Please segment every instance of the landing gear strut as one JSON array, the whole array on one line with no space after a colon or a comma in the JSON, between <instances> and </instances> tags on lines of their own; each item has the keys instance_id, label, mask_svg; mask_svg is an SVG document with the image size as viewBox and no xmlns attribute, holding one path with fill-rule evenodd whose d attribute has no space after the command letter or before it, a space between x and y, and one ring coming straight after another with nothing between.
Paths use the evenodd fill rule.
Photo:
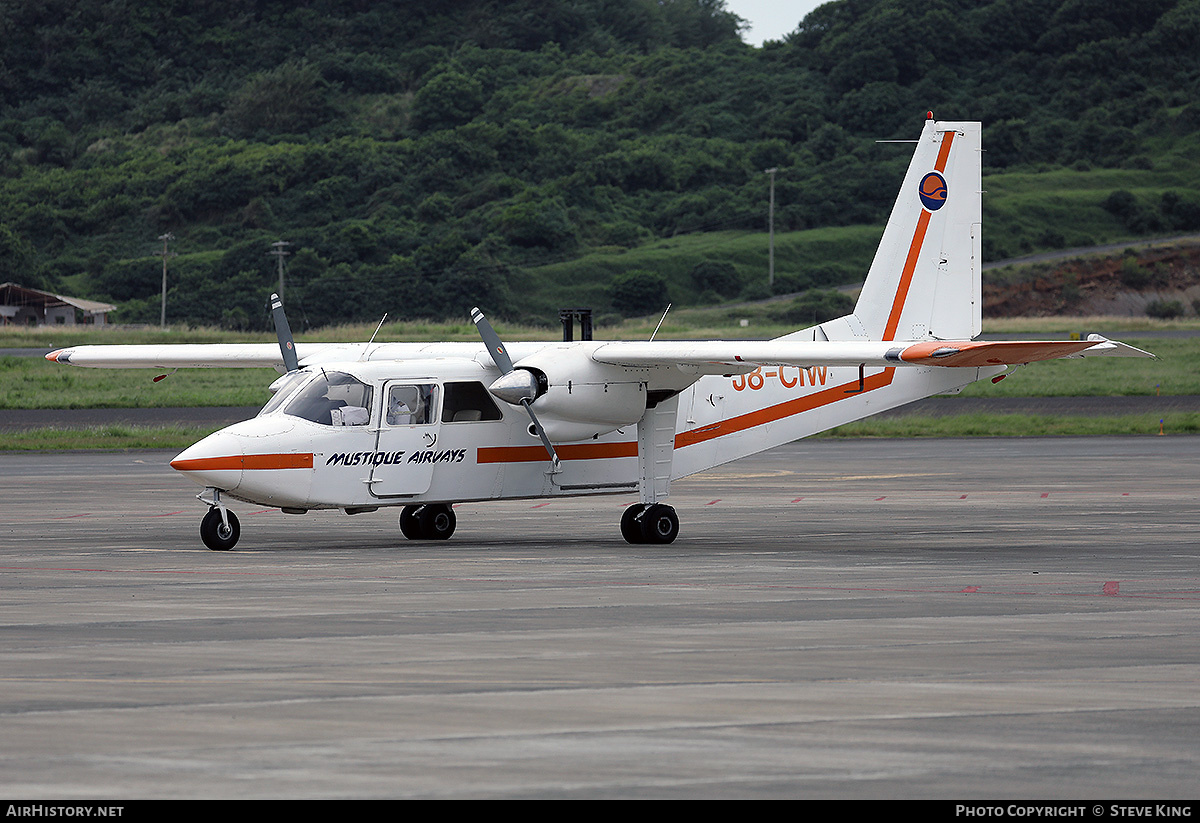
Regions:
<instances>
[{"instance_id":1,"label":"landing gear strut","mask_svg":"<svg viewBox=\"0 0 1200 823\"><path fill-rule=\"evenodd\" d=\"M621 534L627 542L634 544L650 543L665 544L673 542L678 535L679 525L678 518L673 507L663 504L649 504L639 503L631 506L624 512L621 522Z\"/></svg>"},{"instance_id":2,"label":"landing gear strut","mask_svg":"<svg viewBox=\"0 0 1200 823\"><path fill-rule=\"evenodd\" d=\"M423 505L412 505L404 507L399 518L400 529L406 538L416 540L446 540L453 534L456 526L456 518L451 506L447 504L425 504Z\"/></svg>"}]
</instances>

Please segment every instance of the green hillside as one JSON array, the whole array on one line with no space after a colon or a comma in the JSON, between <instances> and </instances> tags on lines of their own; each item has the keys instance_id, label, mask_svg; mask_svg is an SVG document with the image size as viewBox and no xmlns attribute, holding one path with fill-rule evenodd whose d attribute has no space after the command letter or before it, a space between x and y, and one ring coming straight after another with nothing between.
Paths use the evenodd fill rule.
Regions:
<instances>
[{"instance_id":1,"label":"green hillside","mask_svg":"<svg viewBox=\"0 0 1200 823\"><path fill-rule=\"evenodd\" d=\"M476 303L511 321L553 323L557 306L586 304L610 315L659 312L667 300L685 306L767 296L766 168L776 174L776 293L826 288L855 279L865 270L908 158L908 147L875 142L915 137L927 109L946 119L977 119L985 123L985 256L992 258L1200 228L1200 0L1151 0L1129 5L1089 0L840 0L819 7L785 39L755 49L740 41L739 22L720 0L454 0L429 9L356 0L126 3L121 0L9 0L0 14L0 278L120 303L119 321L158 321L161 234L173 233L168 318L176 322L258 328L266 324L263 302L276 281L271 243L289 241L286 300L298 323L312 326L377 318L462 317Z\"/></svg>"}]
</instances>

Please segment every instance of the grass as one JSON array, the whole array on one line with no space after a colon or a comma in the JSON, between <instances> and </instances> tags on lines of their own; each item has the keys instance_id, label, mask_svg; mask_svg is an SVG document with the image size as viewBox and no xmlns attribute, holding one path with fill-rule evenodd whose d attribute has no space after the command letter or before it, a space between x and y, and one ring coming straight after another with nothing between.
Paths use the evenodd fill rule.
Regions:
<instances>
[{"instance_id":1,"label":"grass","mask_svg":"<svg viewBox=\"0 0 1200 823\"><path fill-rule=\"evenodd\" d=\"M56 364L37 357L0 356L0 409L255 406L264 404L269 397L267 388L278 375L272 369L182 369L155 383L152 378L161 372L138 369L85 369ZM1127 337L1123 341L1155 353L1159 359L1127 358L1091 358L1049 361L1018 368L998 385L985 381L966 387L964 396L1018 397L1025 396L1200 395L1200 371L1194 367L1200 360L1200 337L1148 338ZM665 336L721 337L706 332L731 332L729 327L698 328L684 322L668 328L664 325ZM654 328L629 325L623 338L646 338ZM499 332L508 338L508 329ZM458 339L474 339L462 334Z\"/></svg>"},{"instance_id":2,"label":"grass","mask_svg":"<svg viewBox=\"0 0 1200 823\"><path fill-rule=\"evenodd\" d=\"M1020 368L998 384L985 381L966 387L963 396L1021 397L1200 394L1200 337L1137 338L1137 332L1200 329L1200 318L1165 321L1142 318L1029 318L985 321L985 332L1039 336L1098 331L1158 354L1159 360L1109 358L1051 361ZM98 370L66 367L35 357L0 356L0 409L255 406L265 403L275 372L269 369L183 369L156 383L153 370ZM818 437L933 437L1158 434L1159 416L1079 417L979 414L954 417L872 418L832 429ZM0 450L69 449L182 449L209 433L212 429L115 425L75 429L47 429L0 433ZM4 346L55 346L83 343L226 342L270 342L272 334L245 334L209 329L109 329L0 329L0 352ZM792 330L767 324L759 304L746 305L672 310L658 336L666 338L764 338ZM423 322L386 324L377 340L477 340L477 334L470 322ZM376 331L372 324L325 329L297 336L306 342L366 340ZM616 339L648 339L659 318L630 319L619 326L598 329L597 337ZM507 339L559 339L559 330L497 323L500 334ZM1200 414L1177 414L1165 418L1166 434L1200 432ZM742 327L736 320L750 317L750 326Z\"/></svg>"},{"instance_id":3,"label":"grass","mask_svg":"<svg viewBox=\"0 0 1200 823\"><path fill-rule=\"evenodd\" d=\"M1121 341L1155 354L1157 359L1099 357L1045 361L1017 368L996 385L984 380L963 389L962 396L994 397L1119 396L1189 395L1200 394L1200 372L1195 368L1200 359L1200 337L1141 339L1134 337L1120 337Z\"/></svg>"},{"instance_id":4,"label":"grass","mask_svg":"<svg viewBox=\"0 0 1200 823\"><path fill-rule=\"evenodd\" d=\"M148 427L113 424L74 429L50 428L11 432L0 432L0 451L69 450L124 450L169 449L182 450L213 432L215 428L159 427Z\"/></svg>"},{"instance_id":5,"label":"grass","mask_svg":"<svg viewBox=\"0 0 1200 823\"><path fill-rule=\"evenodd\" d=\"M88 369L65 366L34 357L2 356L0 360L0 409L87 408L140 408L238 406L261 406L270 398L267 388L278 375L273 369L182 369L157 382L152 379L162 371L138 369Z\"/></svg>"},{"instance_id":6,"label":"grass","mask_svg":"<svg viewBox=\"0 0 1200 823\"><path fill-rule=\"evenodd\" d=\"M913 415L891 418L870 418L835 428L815 436L825 438L850 438L873 437L885 438L990 436L995 437L1157 435L1161 428L1164 435L1200 433L1200 413L1178 413L1163 417L1153 414L1099 417L1010 414L979 414L938 417Z\"/></svg>"}]
</instances>

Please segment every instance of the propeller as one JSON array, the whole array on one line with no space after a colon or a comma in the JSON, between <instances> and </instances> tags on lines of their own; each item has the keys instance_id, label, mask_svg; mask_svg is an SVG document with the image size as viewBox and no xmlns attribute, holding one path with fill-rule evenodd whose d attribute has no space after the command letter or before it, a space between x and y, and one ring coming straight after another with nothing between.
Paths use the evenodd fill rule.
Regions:
<instances>
[{"instance_id":1,"label":"propeller","mask_svg":"<svg viewBox=\"0 0 1200 823\"><path fill-rule=\"evenodd\" d=\"M288 373L298 369L298 359L292 334L283 307L282 302L277 294L271 293L269 308L271 312L285 367Z\"/></svg>"},{"instance_id":2,"label":"propeller","mask_svg":"<svg viewBox=\"0 0 1200 823\"><path fill-rule=\"evenodd\" d=\"M551 474L560 471L559 457L531 406L538 395L537 377L528 370L515 368L506 348L480 309L476 307L471 310L471 318L495 363L502 373L501 377L490 386L489 392L512 405L523 405L551 459Z\"/></svg>"}]
</instances>

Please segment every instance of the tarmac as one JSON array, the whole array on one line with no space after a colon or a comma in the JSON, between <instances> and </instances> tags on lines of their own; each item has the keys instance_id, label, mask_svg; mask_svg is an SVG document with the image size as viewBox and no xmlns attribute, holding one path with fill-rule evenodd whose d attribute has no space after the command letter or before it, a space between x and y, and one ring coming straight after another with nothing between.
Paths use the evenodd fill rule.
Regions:
<instances>
[{"instance_id":1,"label":"tarmac","mask_svg":"<svg viewBox=\"0 0 1200 823\"><path fill-rule=\"evenodd\" d=\"M671 501L682 520L679 539L666 546L628 545L618 535L624 497L459 505L457 533L447 542L408 542L399 535L394 512L291 515L239 503L243 539L232 553L208 552L199 541L199 488L169 469L167 452L0 454L0 793L10 798L113 800L187 798L868 798L968 800L1191 800L1200 790L1200 546L1200 437L803 441L673 484Z\"/></svg>"}]
</instances>

